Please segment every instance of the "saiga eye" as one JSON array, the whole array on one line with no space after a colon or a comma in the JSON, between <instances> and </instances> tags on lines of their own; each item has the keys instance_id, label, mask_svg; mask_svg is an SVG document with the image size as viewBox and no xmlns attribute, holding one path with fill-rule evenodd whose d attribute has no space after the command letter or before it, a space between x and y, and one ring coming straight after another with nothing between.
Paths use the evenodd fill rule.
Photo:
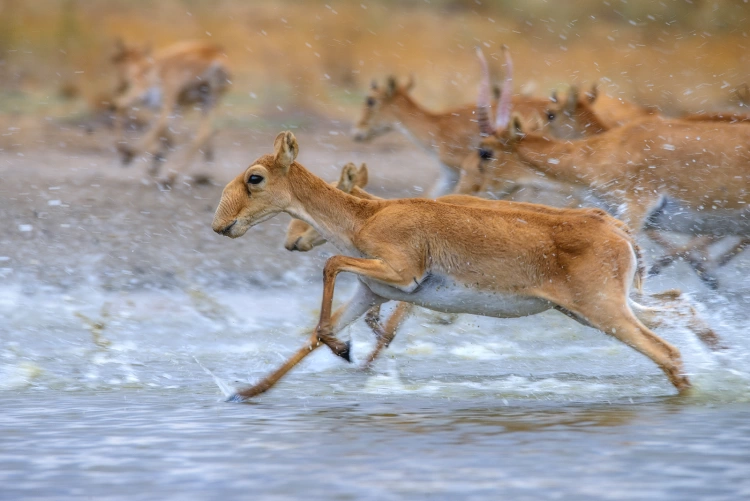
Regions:
<instances>
[{"instance_id":1,"label":"saiga eye","mask_svg":"<svg viewBox=\"0 0 750 501\"><path fill-rule=\"evenodd\" d=\"M259 175L254 174L249 177L248 182L250 184L256 185L262 182L264 178L263 177Z\"/></svg>"}]
</instances>

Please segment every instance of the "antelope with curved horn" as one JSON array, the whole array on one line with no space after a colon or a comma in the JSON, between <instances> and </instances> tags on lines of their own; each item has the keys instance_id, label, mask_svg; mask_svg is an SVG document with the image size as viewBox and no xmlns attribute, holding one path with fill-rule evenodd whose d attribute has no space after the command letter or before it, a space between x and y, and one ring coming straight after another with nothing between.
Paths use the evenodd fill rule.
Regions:
<instances>
[{"instance_id":1,"label":"antelope with curved horn","mask_svg":"<svg viewBox=\"0 0 750 501\"><path fill-rule=\"evenodd\" d=\"M441 168L440 177L430 192L431 198L447 194L454 190L460 178L462 161L473 148L476 138L476 126L473 122L476 108L474 104L438 113L427 110L413 99L410 92L414 84L413 77L404 85L399 85L394 77L389 77L385 85L381 86L373 81L370 92L366 98L362 113L352 131L352 137L358 141L368 141L395 129L402 132L428 151L437 154ZM540 117L549 105L545 99L512 95L512 89L504 87L499 93L500 102L512 101L515 109L520 113L527 126L534 129L542 127L543 123Z\"/></svg>"},{"instance_id":2,"label":"antelope with curved horn","mask_svg":"<svg viewBox=\"0 0 750 501\"><path fill-rule=\"evenodd\" d=\"M136 156L146 152L154 160L149 173L156 176L171 141L168 126L171 116L178 107L186 108L200 107L201 118L198 130L179 163L166 179L169 184L188 167L193 157L203 148L208 159L213 153L210 142L214 134L212 123L220 99L230 85L225 55L220 47L206 42L182 42L171 45L152 54L149 49L143 50L126 46L119 41L117 51L112 60L118 73L120 94L113 100L116 112L115 125L117 140L116 145L124 164L130 163ZM139 103L159 109L158 117L144 138L135 146L125 143L123 133L123 123L126 111Z\"/></svg>"},{"instance_id":3,"label":"antelope with curved horn","mask_svg":"<svg viewBox=\"0 0 750 501\"><path fill-rule=\"evenodd\" d=\"M475 147L463 160L461 166L461 176L457 192L471 194L486 193L496 199L504 199L509 198L524 187L530 186L545 190L560 192L566 191L577 198L582 198L571 186L560 183L553 183L543 179L531 170L519 165L506 165L503 178L490 186L486 185L487 172L483 163L475 161L476 154L483 155L484 151L476 148L476 141ZM481 49L477 47L476 52L480 65L481 74L476 115L481 137L491 136L500 124L507 123L513 104L510 100L499 100L497 107L497 114L493 120L489 89L490 72L486 59ZM505 61L505 79L503 85L503 93L510 94L513 87L513 64L508 47L503 44L502 51ZM549 103L547 103L544 114L548 114Z\"/></svg>"},{"instance_id":4,"label":"antelope with curved horn","mask_svg":"<svg viewBox=\"0 0 750 501\"><path fill-rule=\"evenodd\" d=\"M750 191L748 165L750 158L750 128L719 121L693 121L647 118L578 141L561 141L524 131L520 120L515 119L496 123L492 135L482 138L479 152L467 160L476 171L495 169L493 177L502 178L505 170L529 169L541 173L551 180L580 186L618 210L624 221L637 232L651 229L697 235L750 237ZM486 105L487 100L485 95L479 98L480 107Z\"/></svg>"},{"instance_id":5,"label":"antelope with curved horn","mask_svg":"<svg viewBox=\"0 0 750 501\"><path fill-rule=\"evenodd\" d=\"M556 105L547 112L550 129L556 132L556 137L563 137L565 130L569 131L569 136L585 137L600 134L630 121L646 117L657 119L664 118L653 110L620 100L608 98L611 104L624 110L629 110L629 114L621 113L619 121L605 122L597 113L595 106L599 95L595 83L590 92L580 94L575 87L571 87L565 99L558 99L555 93L551 99ZM703 281L712 288L718 288L718 282L713 273L713 269L723 266L750 244L750 239L743 238L728 250L716 258L711 258L708 253L709 246L723 238L714 236L702 236L694 237L685 246L674 246L656 230L648 230L648 236L666 250L665 254L657 259L650 269L649 274L654 275L679 258L685 259ZM723 122L731 124L750 124L750 115L731 112L703 112L683 115L679 119L688 121L707 122Z\"/></svg>"},{"instance_id":6,"label":"antelope with curved horn","mask_svg":"<svg viewBox=\"0 0 750 501\"><path fill-rule=\"evenodd\" d=\"M582 323L611 335L652 359L680 392L691 386L683 370L679 351L647 328L630 308L636 304L628 297L638 269L636 245L623 224L598 209L567 209L531 210L506 202L495 202L496 208L465 207L422 199L363 200L341 192L313 175L295 160L300 150L293 133L281 132L274 141L274 153L261 156L225 187L212 224L213 231L232 238L241 237L252 227L283 211L311 225L342 253L329 258L323 270L324 286L320 320L308 344L294 355L289 363L255 386L237 393L238 401L266 390L319 342L327 344L335 354L349 360L349 346L334 335L373 307L389 300L405 301L437 311L476 314L501 318L524 316L555 309ZM333 314L332 303L336 276L343 271L355 274L359 280L355 296Z\"/></svg>"}]
</instances>

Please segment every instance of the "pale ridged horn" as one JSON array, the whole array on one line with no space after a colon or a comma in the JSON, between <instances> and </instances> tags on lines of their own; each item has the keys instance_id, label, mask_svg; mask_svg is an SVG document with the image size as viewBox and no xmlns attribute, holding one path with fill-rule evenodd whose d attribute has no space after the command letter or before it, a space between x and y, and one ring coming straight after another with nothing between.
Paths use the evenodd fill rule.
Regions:
<instances>
[{"instance_id":1,"label":"pale ridged horn","mask_svg":"<svg viewBox=\"0 0 750 501\"><path fill-rule=\"evenodd\" d=\"M506 63L505 78L502 89L501 97L499 102L495 125L495 130L501 130L506 128L509 122L510 118L512 104L511 100L512 96L512 90L513 68L512 61L508 47L503 45L502 49L505 56Z\"/></svg>"},{"instance_id":2,"label":"pale ridged horn","mask_svg":"<svg viewBox=\"0 0 750 501\"><path fill-rule=\"evenodd\" d=\"M479 60L481 68L481 76L478 89L477 108L477 118L481 136L487 136L492 135L494 131L491 121L490 75L487 61L480 47L477 47L476 50Z\"/></svg>"}]
</instances>

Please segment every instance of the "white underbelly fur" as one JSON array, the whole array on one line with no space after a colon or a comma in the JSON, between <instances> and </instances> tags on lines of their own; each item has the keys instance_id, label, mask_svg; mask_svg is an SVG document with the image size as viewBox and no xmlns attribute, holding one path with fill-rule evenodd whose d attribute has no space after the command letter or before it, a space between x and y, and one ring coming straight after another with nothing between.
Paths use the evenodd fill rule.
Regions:
<instances>
[{"instance_id":1,"label":"white underbelly fur","mask_svg":"<svg viewBox=\"0 0 750 501\"><path fill-rule=\"evenodd\" d=\"M406 292L397 288L372 280L360 278L375 294L388 299L409 302L432 310L449 313L465 313L504 318L512 318L526 316L542 312L553 307L552 303L543 299L504 293L480 290L457 282L450 278L431 275L420 284L414 292Z\"/></svg>"}]
</instances>

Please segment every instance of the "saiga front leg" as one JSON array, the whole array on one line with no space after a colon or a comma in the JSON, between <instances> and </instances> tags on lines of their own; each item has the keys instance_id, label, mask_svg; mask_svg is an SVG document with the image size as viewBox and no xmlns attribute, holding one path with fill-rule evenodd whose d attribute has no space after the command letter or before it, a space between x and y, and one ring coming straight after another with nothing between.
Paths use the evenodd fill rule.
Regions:
<instances>
[{"instance_id":1,"label":"saiga front leg","mask_svg":"<svg viewBox=\"0 0 750 501\"><path fill-rule=\"evenodd\" d=\"M316 330L301 349L293 354L283 365L254 385L237 391L233 396L229 397L228 401L240 402L263 393L269 389L304 358L318 348L321 344ZM364 284L360 283L354 295L347 303L339 307L333 314L331 318L332 326L332 333L337 333L345 328L374 306L378 306L386 300L374 294Z\"/></svg>"},{"instance_id":2,"label":"saiga front leg","mask_svg":"<svg viewBox=\"0 0 750 501\"><path fill-rule=\"evenodd\" d=\"M158 118L156 122L137 147L133 148L121 143L118 148L123 155L123 162L127 164L133 158L143 152L149 153L153 156L158 156L161 143L160 139L164 132L168 123L170 115L174 111L176 104L176 95L169 93L165 98Z\"/></svg>"},{"instance_id":3,"label":"saiga front leg","mask_svg":"<svg viewBox=\"0 0 750 501\"><path fill-rule=\"evenodd\" d=\"M324 268L324 287L320 318L316 331L319 339L330 347L333 352L349 361L349 346L335 339L332 335L331 312L336 275L343 271L354 273L360 276L373 279L399 287L407 287L412 284L412 279L406 280L390 266L381 259L366 259L337 255L328 259Z\"/></svg>"}]
</instances>

